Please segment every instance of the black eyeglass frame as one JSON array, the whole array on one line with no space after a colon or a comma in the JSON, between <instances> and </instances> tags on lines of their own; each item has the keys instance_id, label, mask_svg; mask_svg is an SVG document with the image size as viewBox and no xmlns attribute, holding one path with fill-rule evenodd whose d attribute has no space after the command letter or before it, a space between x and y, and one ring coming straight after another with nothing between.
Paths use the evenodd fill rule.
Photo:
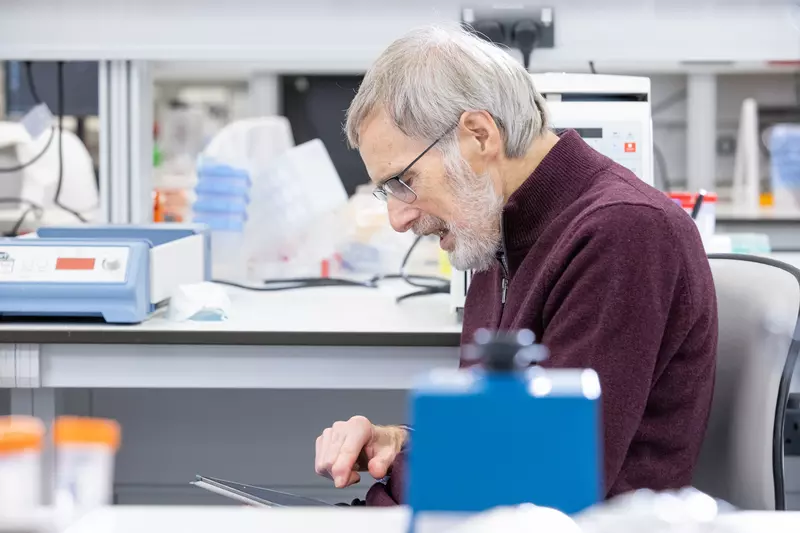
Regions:
<instances>
[{"instance_id":1,"label":"black eyeglass frame","mask_svg":"<svg viewBox=\"0 0 800 533\"><path fill-rule=\"evenodd\" d=\"M416 192L402 179L405 173L410 169L427 153L433 148L448 134L456 127L453 126L435 140L421 153L402 170L397 174L385 180L377 186L373 192L373 196L379 200L384 202L388 202L388 196L390 195L407 204L413 203L417 198ZM399 190L392 191L393 183L398 183Z\"/></svg>"}]
</instances>

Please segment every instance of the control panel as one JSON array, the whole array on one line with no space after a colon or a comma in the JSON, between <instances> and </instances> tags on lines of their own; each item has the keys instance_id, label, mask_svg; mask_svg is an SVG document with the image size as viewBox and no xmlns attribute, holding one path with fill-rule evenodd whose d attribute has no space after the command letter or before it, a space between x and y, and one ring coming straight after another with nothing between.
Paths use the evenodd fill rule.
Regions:
<instances>
[{"instance_id":1,"label":"control panel","mask_svg":"<svg viewBox=\"0 0 800 533\"><path fill-rule=\"evenodd\" d=\"M129 254L129 248L122 246L92 246L86 247L64 246L27 246L3 245L0 249L0 283L7 282L99 283L124 283L126 278Z\"/></svg>"},{"instance_id":2,"label":"control panel","mask_svg":"<svg viewBox=\"0 0 800 533\"><path fill-rule=\"evenodd\" d=\"M585 126L573 128L584 140L588 144L594 149L630 170L642 180L647 180L647 176L643 172L645 167L643 157L644 147L640 124L633 122L615 122L603 121L603 124L589 124Z\"/></svg>"}]
</instances>

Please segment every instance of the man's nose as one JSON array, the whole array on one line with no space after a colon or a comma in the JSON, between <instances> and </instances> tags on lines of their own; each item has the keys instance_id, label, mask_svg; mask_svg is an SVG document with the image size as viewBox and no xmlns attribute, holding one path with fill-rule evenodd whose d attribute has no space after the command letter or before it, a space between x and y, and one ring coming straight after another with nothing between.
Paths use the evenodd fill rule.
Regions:
<instances>
[{"instance_id":1,"label":"man's nose","mask_svg":"<svg viewBox=\"0 0 800 533\"><path fill-rule=\"evenodd\" d=\"M402 233L408 231L419 217L420 211L410 205L390 197L388 200L388 206L389 220L392 227L395 231Z\"/></svg>"}]
</instances>

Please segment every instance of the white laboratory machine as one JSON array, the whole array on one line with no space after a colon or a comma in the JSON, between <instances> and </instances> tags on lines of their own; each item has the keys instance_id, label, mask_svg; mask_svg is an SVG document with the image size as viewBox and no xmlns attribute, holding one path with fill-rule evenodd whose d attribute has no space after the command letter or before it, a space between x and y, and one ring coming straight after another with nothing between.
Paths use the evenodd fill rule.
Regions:
<instances>
[{"instance_id":1,"label":"white laboratory machine","mask_svg":"<svg viewBox=\"0 0 800 533\"><path fill-rule=\"evenodd\" d=\"M32 138L21 123L0 121L0 170L0 217L0 233L8 233L14 230L19 233L34 230L40 226L60 224L73 224L81 222L74 214L56 204L60 204L77 213L86 221L94 221L99 211L99 195L92 158L79 138L71 132L66 130L61 133L61 149L59 154L59 131L50 128L36 138ZM58 192L58 203L55 197Z\"/></svg>"},{"instance_id":2,"label":"white laboratory machine","mask_svg":"<svg viewBox=\"0 0 800 533\"><path fill-rule=\"evenodd\" d=\"M532 75L535 87L546 99L553 129L575 129L585 141L596 150L629 169L647 184L654 185L652 124L651 109L651 81L646 77L588 74L545 73ZM472 273L454 270L451 283L452 309L459 314L463 308Z\"/></svg>"}]
</instances>

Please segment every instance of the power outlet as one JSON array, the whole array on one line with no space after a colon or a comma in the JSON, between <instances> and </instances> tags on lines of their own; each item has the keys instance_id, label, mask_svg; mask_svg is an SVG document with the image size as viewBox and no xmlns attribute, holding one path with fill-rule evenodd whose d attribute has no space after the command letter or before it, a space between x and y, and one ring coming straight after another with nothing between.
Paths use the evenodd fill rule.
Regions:
<instances>
[{"instance_id":1,"label":"power outlet","mask_svg":"<svg viewBox=\"0 0 800 533\"><path fill-rule=\"evenodd\" d=\"M789 404L787 409L784 427L784 453L788 456L800 456L800 394L790 394Z\"/></svg>"},{"instance_id":2,"label":"power outlet","mask_svg":"<svg viewBox=\"0 0 800 533\"><path fill-rule=\"evenodd\" d=\"M520 24L533 23L538 30L536 38L535 48L553 48L555 44L555 33L554 10L550 7L511 6L486 6L466 7L462 8L462 23L489 41L512 48L518 48L515 36L515 29Z\"/></svg>"}]
</instances>

